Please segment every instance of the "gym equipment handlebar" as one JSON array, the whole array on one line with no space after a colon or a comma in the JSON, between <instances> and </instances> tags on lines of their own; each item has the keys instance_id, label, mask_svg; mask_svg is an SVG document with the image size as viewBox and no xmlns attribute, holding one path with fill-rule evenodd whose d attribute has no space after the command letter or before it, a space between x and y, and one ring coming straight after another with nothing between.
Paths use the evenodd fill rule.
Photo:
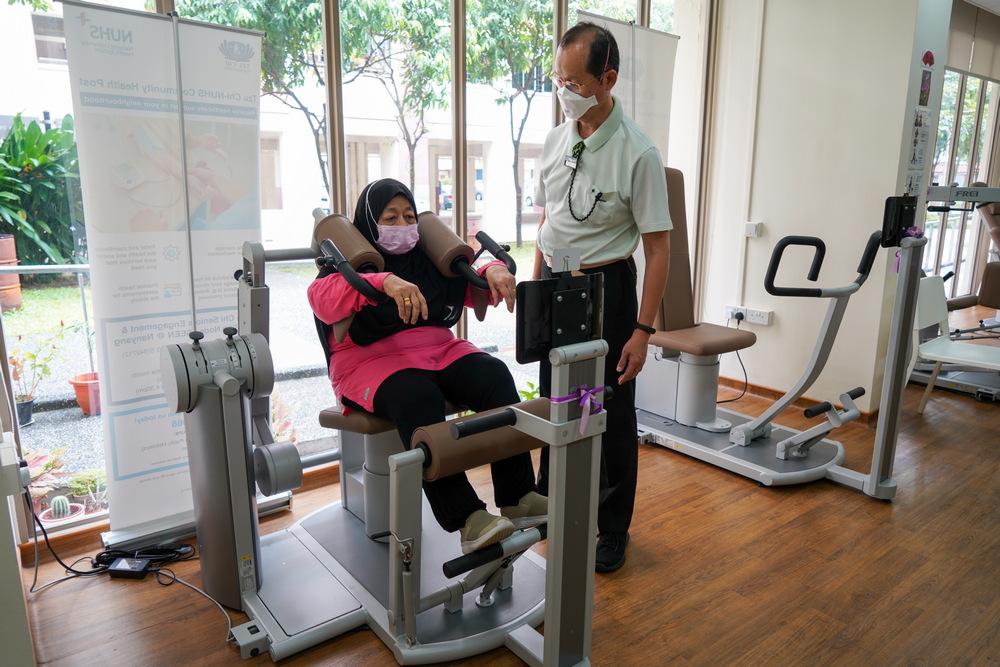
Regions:
<instances>
[{"instance_id":1,"label":"gym equipment handlebar","mask_svg":"<svg viewBox=\"0 0 1000 667\"><path fill-rule=\"evenodd\" d=\"M829 401L825 401L808 408L804 410L803 414L808 418L813 418L827 412L833 408L833 405ZM867 393L863 387L858 387L847 392L847 395L853 399L857 399Z\"/></svg>"},{"instance_id":2,"label":"gym equipment handlebar","mask_svg":"<svg viewBox=\"0 0 1000 667\"><path fill-rule=\"evenodd\" d=\"M858 275L850 285L837 288L810 288L775 286L774 281L785 249L791 245L808 246L814 248L813 260L807 276L807 280L815 282L818 278L826 252L825 243L817 237L792 235L780 239L773 249L765 277L764 285L767 292L775 296L802 297L812 297L823 298L856 291L866 280L876 257L880 244L881 232L875 232L868 239L857 270Z\"/></svg>"},{"instance_id":3,"label":"gym equipment handlebar","mask_svg":"<svg viewBox=\"0 0 1000 667\"><path fill-rule=\"evenodd\" d=\"M362 278L336 246L331 239L323 239L319 245L323 255L322 264L335 267L337 271L354 289L367 298L378 303L383 303L389 300L389 296L378 290Z\"/></svg>"},{"instance_id":4,"label":"gym equipment handlebar","mask_svg":"<svg viewBox=\"0 0 1000 667\"><path fill-rule=\"evenodd\" d=\"M488 431L505 426L514 426L518 420L516 414L512 409L508 408L495 413L483 415L452 423L450 430L452 437L456 440Z\"/></svg>"},{"instance_id":5,"label":"gym equipment handlebar","mask_svg":"<svg viewBox=\"0 0 1000 667\"><path fill-rule=\"evenodd\" d=\"M480 566L512 555L502 542L490 545L474 552L460 556L442 564L442 572L449 579L455 578ZM537 537L533 535L532 543L547 539L547 524L542 524L529 529L537 533Z\"/></svg>"}]
</instances>

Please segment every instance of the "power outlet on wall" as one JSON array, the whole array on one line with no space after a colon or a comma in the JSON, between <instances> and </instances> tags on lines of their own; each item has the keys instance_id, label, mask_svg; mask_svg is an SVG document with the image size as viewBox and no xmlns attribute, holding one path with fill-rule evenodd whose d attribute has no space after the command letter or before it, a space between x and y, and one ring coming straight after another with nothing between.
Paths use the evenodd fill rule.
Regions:
<instances>
[{"instance_id":1,"label":"power outlet on wall","mask_svg":"<svg viewBox=\"0 0 1000 667\"><path fill-rule=\"evenodd\" d=\"M736 319L736 314L741 313L743 317L742 318L744 321L747 317L747 309L743 307L733 306L725 306L725 317L727 322Z\"/></svg>"},{"instance_id":2,"label":"power outlet on wall","mask_svg":"<svg viewBox=\"0 0 1000 667\"><path fill-rule=\"evenodd\" d=\"M773 312L768 310L746 309L746 321L749 323L767 326L771 324Z\"/></svg>"}]
</instances>

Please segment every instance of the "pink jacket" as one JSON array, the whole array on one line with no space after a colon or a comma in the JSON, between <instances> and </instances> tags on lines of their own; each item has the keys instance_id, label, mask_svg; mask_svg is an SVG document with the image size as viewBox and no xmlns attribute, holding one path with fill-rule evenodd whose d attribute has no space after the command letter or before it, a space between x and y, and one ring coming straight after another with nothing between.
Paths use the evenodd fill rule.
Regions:
<instances>
[{"instance_id":1,"label":"pink jacket","mask_svg":"<svg viewBox=\"0 0 1000 667\"><path fill-rule=\"evenodd\" d=\"M375 394L381 383L392 374L406 368L441 370L463 356L481 351L467 340L456 337L450 328L434 326L424 326L402 331L364 347L358 346L347 335L342 343L337 343L331 332L329 343L332 352L329 374L337 399L346 415L352 410L343 404L344 395L371 412ZM315 315L323 322L331 325L374 303L353 289L340 274L332 274L311 283L307 291L308 300ZM379 291L390 273L358 274ZM490 266L498 262L491 262L479 269L480 276ZM471 297L467 291L465 306L471 305Z\"/></svg>"}]
</instances>

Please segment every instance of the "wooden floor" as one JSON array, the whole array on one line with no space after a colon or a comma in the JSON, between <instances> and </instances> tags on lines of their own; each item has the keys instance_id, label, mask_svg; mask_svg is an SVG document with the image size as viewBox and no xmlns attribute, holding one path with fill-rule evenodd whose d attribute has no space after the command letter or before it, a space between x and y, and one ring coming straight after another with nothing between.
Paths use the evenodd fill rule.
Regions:
<instances>
[{"instance_id":1,"label":"wooden floor","mask_svg":"<svg viewBox=\"0 0 1000 667\"><path fill-rule=\"evenodd\" d=\"M979 403L970 397L936 390L923 417L914 412L923 387L907 387L894 474L900 490L891 504L825 481L800 486L767 488L667 449L642 444L637 505L626 565L616 573L596 576L592 661L603 665L1000 665L1000 404ZM267 655L244 661L226 640L226 622L218 608L186 586L103 578L70 580L27 597L39 663L61 665L269 665ZM357 630L281 662L285 665L389 665L394 657L370 630ZM845 466L868 470L875 429L852 423L835 432L848 452ZM280 529L340 496L335 485L296 495L294 510L264 521L263 531ZM470 665L514 665L522 663L505 648L461 662ZM746 396L730 407L748 414L760 414L768 402ZM177 575L200 586L198 562L177 564ZM792 428L805 426L799 410L788 410L778 420ZM38 574L41 584L61 576L60 567L47 563ZM491 497L484 469L473 474L484 498ZM62 554L64 560L98 552L97 543L77 554ZM32 570L23 570L25 587L31 584ZM235 625L247 619L233 612Z\"/></svg>"}]
</instances>

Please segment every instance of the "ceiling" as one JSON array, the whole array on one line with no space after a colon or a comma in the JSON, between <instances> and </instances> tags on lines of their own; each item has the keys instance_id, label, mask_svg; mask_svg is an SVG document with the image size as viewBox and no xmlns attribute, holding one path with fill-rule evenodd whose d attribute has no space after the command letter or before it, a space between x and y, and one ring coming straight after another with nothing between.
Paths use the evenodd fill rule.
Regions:
<instances>
[{"instance_id":1,"label":"ceiling","mask_svg":"<svg viewBox=\"0 0 1000 667\"><path fill-rule=\"evenodd\" d=\"M1000 0L965 0L970 4L983 8L995 14L1000 15Z\"/></svg>"}]
</instances>

